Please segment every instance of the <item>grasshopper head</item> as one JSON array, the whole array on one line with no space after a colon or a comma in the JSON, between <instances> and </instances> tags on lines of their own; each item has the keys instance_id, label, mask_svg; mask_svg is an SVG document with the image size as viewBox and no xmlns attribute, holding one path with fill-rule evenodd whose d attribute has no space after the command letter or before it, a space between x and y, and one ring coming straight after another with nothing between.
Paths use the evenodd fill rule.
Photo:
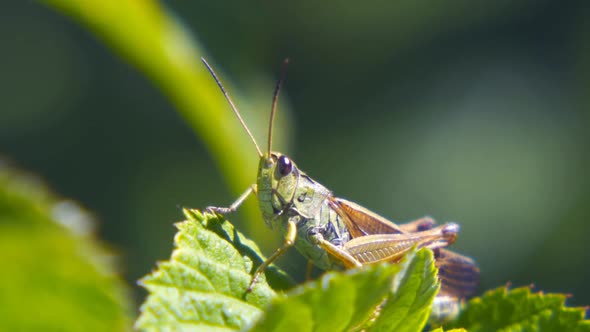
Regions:
<instances>
[{"instance_id":1,"label":"grasshopper head","mask_svg":"<svg viewBox=\"0 0 590 332\"><path fill-rule=\"evenodd\" d=\"M299 171L297 167L290 158L282 154L275 152L260 157L257 183L259 204L265 221L269 227L273 228L273 223L279 219L277 217L283 214L292 204L297 187Z\"/></svg>"}]
</instances>

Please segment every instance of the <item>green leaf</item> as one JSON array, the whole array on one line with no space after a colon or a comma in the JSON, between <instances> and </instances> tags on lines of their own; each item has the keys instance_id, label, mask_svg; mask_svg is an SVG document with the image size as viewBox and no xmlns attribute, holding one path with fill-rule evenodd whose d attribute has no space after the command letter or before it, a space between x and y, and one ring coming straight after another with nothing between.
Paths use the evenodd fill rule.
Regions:
<instances>
[{"instance_id":1,"label":"green leaf","mask_svg":"<svg viewBox=\"0 0 590 332\"><path fill-rule=\"evenodd\" d=\"M199 221L211 231L215 232L218 236L227 241L243 255L254 262L254 266L257 267L264 262L266 258L256 243L244 236L241 232L237 231L229 221L222 219L222 216L213 216L209 214L203 215L200 211L193 209L183 209L186 218ZM268 283L274 290L284 290L293 287L294 281L283 271L272 264L265 269L265 275Z\"/></svg>"},{"instance_id":2,"label":"green leaf","mask_svg":"<svg viewBox=\"0 0 590 332\"><path fill-rule=\"evenodd\" d=\"M216 330L223 331L239 330L252 325L262 314L264 309L276 295L263 276L254 286L252 292L246 292L252 278L251 273L253 267L264 260L257 246L235 230L229 222L209 214L202 214L198 211L185 209L186 220L175 225L179 230L175 237L175 248L169 261L160 263L157 270L141 280L140 284L148 290L150 294L141 308L141 314L136 323L136 327L145 330L181 330L186 329L208 331ZM284 288L291 284L285 274L272 267L265 273L277 285Z\"/></svg>"},{"instance_id":3,"label":"green leaf","mask_svg":"<svg viewBox=\"0 0 590 332\"><path fill-rule=\"evenodd\" d=\"M417 252L410 252L400 264L389 264L363 267L360 271L334 272L327 273L318 281L299 287L285 296L277 297L267 311L264 318L253 331L282 331L287 328L299 331L353 331L360 330L397 331L421 331L425 324L429 314L432 301L438 290L438 281L431 250L424 249Z\"/></svg>"},{"instance_id":4,"label":"green leaf","mask_svg":"<svg viewBox=\"0 0 590 332\"><path fill-rule=\"evenodd\" d=\"M565 307L567 296L563 294L556 294L532 293L529 287L523 287L509 290L506 286L486 292L481 298L471 299L457 321L453 322L448 326L464 327L471 332L498 331L590 331L590 321L584 319L586 308Z\"/></svg>"},{"instance_id":5,"label":"green leaf","mask_svg":"<svg viewBox=\"0 0 590 332\"><path fill-rule=\"evenodd\" d=\"M375 322L369 329L369 331L421 331L427 322L431 309L432 303L440 287L440 284L437 277L437 270L434 264L434 257L432 251L427 249L422 249L415 253L409 252L400 264L402 271L395 277L393 290L384 305L378 318Z\"/></svg>"},{"instance_id":6,"label":"green leaf","mask_svg":"<svg viewBox=\"0 0 590 332\"><path fill-rule=\"evenodd\" d=\"M250 292L245 292L251 280L251 270L264 260L257 246L235 230L229 222L211 214L202 214L196 210L184 210L187 220L176 225L179 231L175 237L175 249L170 260L159 264L158 270L139 281L150 293L141 310L141 314L135 326L143 330L180 330L187 329L209 331L213 330L230 331L246 329L262 318L254 327L253 331L281 331L287 328L299 331L346 331L364 329L374 321L379 323L383 330L391 322L410 331L421 330L428 315L432 299L438 288L432 253L428 250L413 252L401 263L369 266L359 270L326 273L320 280L298 287L285 295L276 295L263 277ZM282 272L275 268L266 273L267 278L277 287L286 288L292 284ZM381 310L377 310L388 295L390 301ZM396 291L391 295L392 285Z\"/></svg>"},{"instance_id":7,"label":"green leaf","mask_svg":"<svg viewBox=\"0 0 590 332\"><path fill-rule=\"evenodd\" d=\"M112 254L100 245L92 235L93 223L89 215L73 202L60 200L50 194L38 179L0 166L0 248L3 271L0 275L0 331L125 331L130 327L129 308L124 284L112 267Z\"/></svg>"},{"instance_id":8,"label":"green leaf","mask_svg":"<svg viewBox=\"0 0 590 332\"><path fill-rule=\"evenodd\" d=\"M369 266L359 270L352 270L344 272L328 272L320 280L306 284L295 289L284 296L277 297L267 311L263 320L251 331L347 331L356 330L373 317L376 309L383 301L391 288L393 276L400 270L399 266L388 264Z\"/></svg>"},{"instance_id":9,"label":"green leaf","mask_svg":"<svg viewBox=\"0 0 590 332\"><path fill-rule=\"evenodd\" d=\"M430 331L431 332L462 332L466 332L468 331L462 328L457 329L445 330L441 327L439 327L435 329Z\"/></svg>"}]
</instances>

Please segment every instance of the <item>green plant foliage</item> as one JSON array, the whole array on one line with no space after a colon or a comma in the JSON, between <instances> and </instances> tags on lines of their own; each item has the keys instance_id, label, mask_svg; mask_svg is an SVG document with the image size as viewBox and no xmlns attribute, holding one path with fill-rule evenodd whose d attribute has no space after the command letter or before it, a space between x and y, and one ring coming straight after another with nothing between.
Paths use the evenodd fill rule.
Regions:
<instances>
[{"instance_id":1,"label":"green plant foliage","mask_svg":"<svg viewBox=\"0 0 590 332\"><path fill-rule=\"evenodd\" d=\"M461 328L459 329L455 329L445 330L441 327L439 327L435 329L430 331L431 332L466 332L467 330Z\"/></svg>"},{"instance_id":2,"label":"green plant foliage","mask_svg":"<svg viewBox=\"0 0 590 332\"><path fill-rule=\"evenodd\" d=\"M141 314L135 326L143 330L179 330L188 329L208 331L215 330L225 331L242 330L252 326L262 317L261 321L254 327L254 331L281 331L287 326L298 331L347 331L363 328L374 322L383 331L389 323L404 326L408 332L422 330L429 312L430 305L438 287L432 253L425 249L408 255L403 263L396 265L389 264L370 266L360 270L327 273L319 280L299 287L283 295L277 295L267 283L268 279L275 289L285 289L293 284L280 270L272 266L253 288L252 292L245 292L252 278L251 271L264 259L256 245L234 229L229 222L211 214L185 209L186 220L177 224L179 231L175 237L175 249L170 260L160 263L157 270L140 281L150 294L141 309ZM392 303L379 307L387 297Z\"/></svg>"},{"instance_id":3,"label":"green plant foliage","mask_svg":"<svg viewBox=\"0 0 590 332\"><path fill-rule=\"evenodd\" d=\"M590 331L590 321L584 319L586 308L574 308L564 306L567 296L563 294L556 294L532 293L530 287L523 287L509 290L506 286L486 292L481 298L474 298L469 302L457 321L448 326L464 327L471 332L500 331Z\"/></svg>"},{"instance_id":4,"label":"green plant foliage","mask_svg":"<svg viewBox=\"0 0 590 332\"><path fill-rule=\"evenodd\" d=\"M263 310L276 295L263 277L256 283L251 292L246 291L250 283L253 266L262 262L264 258L256 245L234 229L229 222L210 214L202 214L198 211L185 209L186 220L175 225L180 230L175 237L175 249L170 260L159 264L158 269L141 280L140 284L151 292L141 309L141 314L135 326L144 330L182 330L186 328L205 331L220 330L239 330L252 325L262 314ZM287 277L272 266L266 273L277 288L284 288L291 284Z\"/></svg>"},{"instance_id":5,"label":"green plant foliage","mask_svg":"<svg viewBox=\"0 0 590 332\"><path fill-rule=\"evenodd\" d=\"M97 242L92 235L92 221L84 211L73 202L60 200L52 196L38 180L0 165L0 248L3 270L0 276L0 331L124 331L130 327L128 296L122 281L115 273L111 263L112 255Z\"/></svg>"},{"instance_id":6,"label":"green plant foliage","mask_svg":"<svg viewBox=\"0 0 590 332\"><path fill-rule=\"evenodd\" d=\"M376 309L383 301L389 292L394 275L400 270L398 266L386 264L368 267L365 269L346 272L331 272L324 275L320 280L300 286L285 296L278 297L266 312L263 321L252 331L284 331L290 329L297 331L347 331L356 330L365 324L373 316Z\"/></svg>"},{"instance_id":7,"label":"green plant foliage","mask_svg":"<svg viewBox=\"0 0 590 332\"><path fill-rule=\"evenodd\" d=\"M420 331L426 323L430 314L432 303L440 287L440 284L437 277L437 270L434 264L434 257L432 251L424 249L415 253L415 258L413 253L407 254L405 260L400 263L402 270L395 278L393 291L382 309L381 314L369 331Z\"/></svg>"}]
</instances>

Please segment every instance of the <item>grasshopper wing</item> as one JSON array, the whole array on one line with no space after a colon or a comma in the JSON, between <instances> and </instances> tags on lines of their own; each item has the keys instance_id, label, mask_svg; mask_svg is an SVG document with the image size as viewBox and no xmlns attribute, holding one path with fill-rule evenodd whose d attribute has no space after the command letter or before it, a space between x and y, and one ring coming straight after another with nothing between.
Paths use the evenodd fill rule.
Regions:
<instances>
[{"instance_id":1,"label":"grasshopper wing","mask_svg":"<svg viewBox=\"0 0 590 332\"><path fill-rule=\"evenodd\" d=\"M405 233L399 226L383 217L353 202L340 198L330 197L330 204L332 207L343 220L353 238L369 235L380 234L394 234Z\"/></svg>"},{"instance_id":2,"label":"grasshopper wing","mask_svg":"<svg viewBox=\"0 0 590 332\"><path fill-rule=\"evenodd\" d=\"M368 251L363 246L368 245L366 240L368 235L373 239L373 237L387 237L382 241L375 241L379 243L388 242L388 246L396 242L385 234L412 234L432 229L435 224L434 220L426 217L404 225L399 226L383 217L353 202L340 198L331 197L329 203L343 220L353 239L348 245L348 250L355 253ZM478 289L480 271L475 262L470 258L442 248L435 248L436 265L439 270L439 277L441 281L441 289L440 294L458 298L468 298L474 295ZM373 257L370 261L379 261L386 257Z\"/></svg>"},{"instance_id":3,"label":"grasshopper wing","mask_svg":"<svg viewBox=\"0 0 590 332\"><path fill-rule=\"evenodd\" d=\"M480 271L475 262L470 258L445 249L435 249L436 265L439 270L438 274L441 282L441 289L439 295L445 295L460 298L468 298L472 296L476 293L479 283L479 279Z\"/></svg>"}]
</instances>

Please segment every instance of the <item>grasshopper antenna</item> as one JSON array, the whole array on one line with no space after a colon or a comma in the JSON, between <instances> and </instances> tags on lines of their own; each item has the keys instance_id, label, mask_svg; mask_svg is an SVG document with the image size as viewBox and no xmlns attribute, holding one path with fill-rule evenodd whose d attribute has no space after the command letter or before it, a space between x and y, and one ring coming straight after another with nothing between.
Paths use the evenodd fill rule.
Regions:
<instances>
[{"instance_id":1,"label":"grasshopper antenna","mask_svg":"<svg viewBox=\"0 0 590 332\"><path fill-rule=\"evenodd\" d=\"M271 111L270 118L268 136L268 155L270 156L271 152L273 125L276 112L276 108L280 89L285 79L287 67L289 63L289 59L287 57L283 62L281 73L281 75L277 83L274 91Z\"/></svg>"},{"instance_id":2,"label":"grasshopper antenna","mask_svg":"<svg viewBox=\"0 0 590 332\"><path fill-rule=\"evenodd\" d=\"M215 72L205 59L201 56L201 61L203 62L210 73L213 77L226 99L230 105L233 111L238 118L241 124L246 131L250 138L254 144L257 151L259 157L262 157L263 155L253 135L245 123L239 112L237 108L221 83Z\"/></svg>"}]
</instances>

